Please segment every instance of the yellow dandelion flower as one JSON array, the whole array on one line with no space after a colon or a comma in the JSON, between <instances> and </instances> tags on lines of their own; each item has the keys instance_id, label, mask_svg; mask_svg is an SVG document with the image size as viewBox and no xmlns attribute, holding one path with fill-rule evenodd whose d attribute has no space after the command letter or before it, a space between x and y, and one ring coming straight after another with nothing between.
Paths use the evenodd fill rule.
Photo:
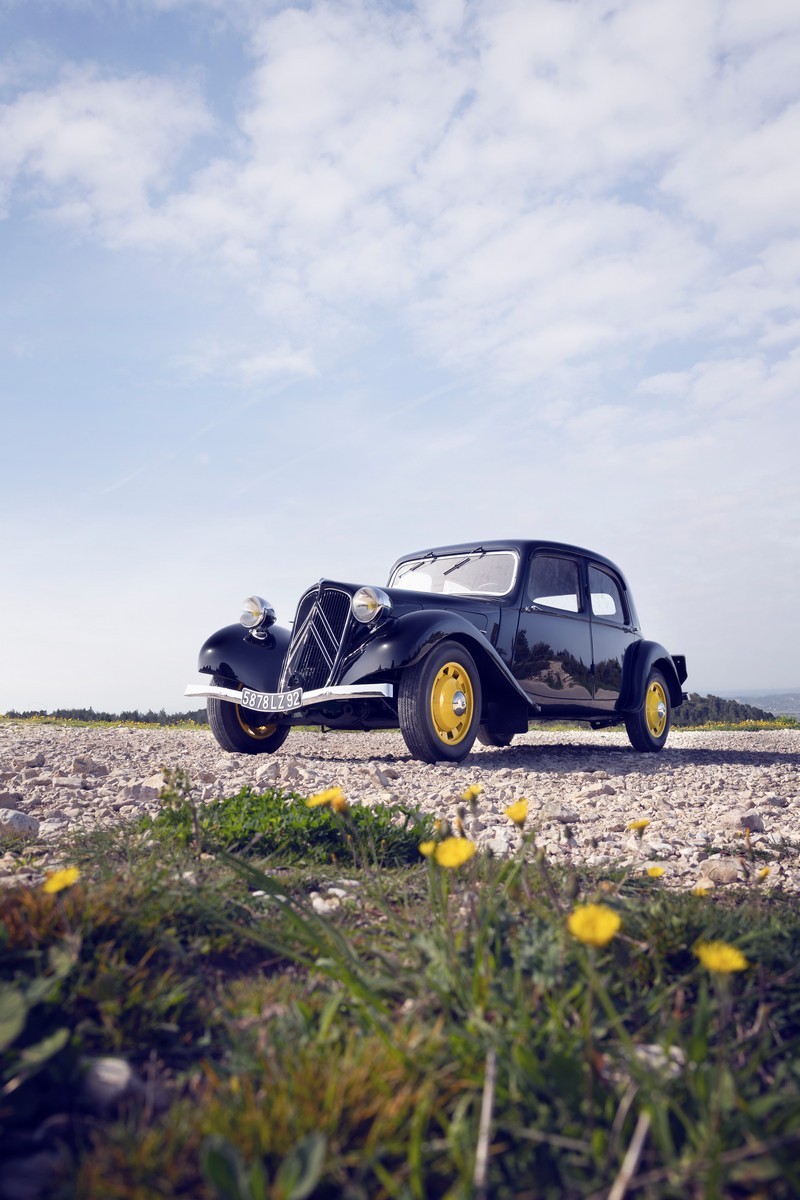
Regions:
<instances>
[{"instance_id":1,"label":"yellow dandelion flower","mask_svg":"<svg viewBox=\"0 0 800 1200\"><path fill-rule=\"evenodd\" d=\"M330 806L332 810L340 814L348 811L348 803L343 793L332 796L330 802ZM339 793L342 789L334 789Z\"/></svg>"},{"instance_id":2,"label":"yellow dandelion flower","mask_svg":"<svg viewBox=\"0 0 800 1200\"><path fill-rule=\"evenodd\" d=\"M474 856L476 849L475 843L467 839L449 837L437 845L434 854L436 862L441 866L453 869L461 866Z\"/></svg>"},{"instance_id":3,"label":"yellow dandelion flower","mask_svg":"<svg viewBox=\"0 0 800 1200\"><path fill-rule=\"evenodd\" d=\"M50 873L43 884L42 889L45 893L54 894L72 886L80 876L80 870L76 867L70 867Z\"/></svg>"},{"instance_id":4,"label":"yellow dandelion flower","mask_svg":"<svg viewBox=\"0 0 800 1200\"><path fill-rule=\"evenodd\" d=\"M334 801L340 802L345 799L343 791L341 787L333 787L311 796L306 802L308 807L313 808L328 805L333 805Z\"/></svg>"},{"instance_id":5,"label":"yellow dandelion flower","mask_svg":"<svg viewBox=\"0 0 800 1200\"><path fill-rule=\"evenodd\" d=\"M709 942L699 942L693 947L693 952L707 970L720 974L728 974L746 969L750 965L739 949L722 941L711 941Z\"/></svg>"},{"instance_id":6,"label":"yellow dandelion flower","mask_svg":"<svg viewBox=\"0 0 800 1200\"><path fill-rule=\"evenodd\" d=\"M430 858L434 854L436 847L436 843L433 841L423 841L418 847L420 855Z\"/></svg>"},{"instance_id":7,"label":"yellow dandelion flower","mask_svg":"<svg viewBox=\"0 0 800 1200\"><path fill-rule=\"evenodd\" d=\"M467 788L462 795L462 799L468 803L475 801L484 790L481 785L474 784L467 787Z\"/></svg>"},{"instance_id":8,"label":"yellow dandelion flower","mask_svg":"<svg viewBox=\"0 0 800 1200\"><path fill-rule=\"evenodd\" d=\"M521 798L504 809L507 818L515 824L518 828L522 828L526 820L528 811L528 802L527 798Z\"/></svg>"},{"instance_id":9,"label":"yellow dandelion flower","mask_svg":"<svg viewBox=\"0 0 800 1200\"><path fill-rule=\"evenodd\" d=\"M771 868L768 866L764 866L758 873L758 880L762 881L767 878L770 873Z\"/></svg>"},{"instance_id":10,"label":"yellow dandelion flower","mask_svg":"<svg viewBox=\"0 0 800 1200\"><path fill-rule=\"evenodd\" d=\"M628 830L642 834L645 829L650 825L650 819L642 818L630 822L627 827Z\"/></svg>"},{"instance_id":11,"label":"yellow dandelion flower","mask_svg":"<svg viewBox=\"0 0 800 1200\"><path fill-rule=\"evenodd\" d=\"M652 878L659 878L663 876L665 872L665 868L658 866L651 866L646 870L647 875Z\"/></svg>"},{"instance_id":12,"label":"yellow dandelion flower","mask_svg":"<svg viewBox=\"0 0 800 1200\"><path fill-rule=\"evenodd\" d=\"M597 947L603 947L612 940L621 927L621 920L618 914L606 905L589 903L575 908L568 918L568 930L575 938L585 944Z\"/></svg>"},{"instance_id":13,"label":"yellow dandelion flower","mask_svg":"<svg viewBox=\"0 0 800 1200\"><path fill-rule=\"evenodd\" d=\"M699 897L704 897L708 895L710 890L709 888L701 885L697 885L692 890L692 894Z\"/></svg>"}]
</instances>

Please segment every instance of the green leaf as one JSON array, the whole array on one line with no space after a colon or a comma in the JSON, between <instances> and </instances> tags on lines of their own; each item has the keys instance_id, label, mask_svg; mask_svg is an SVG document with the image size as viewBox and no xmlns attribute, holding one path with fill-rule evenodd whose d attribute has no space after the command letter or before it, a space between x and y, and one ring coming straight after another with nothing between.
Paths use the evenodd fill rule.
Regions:
<instances>
[{"instance_id":1,"label":"green leaf","mask_svg":"<svg viewBox=\"0 0 800 1200\"><path fill-rule=\"evenodd\" d=\"M42 1065L57 1054L66 1044L69 1039L70 1031L66 1028L62 1028L35 1044L24 1049L20 1056L20 1064L27 1073L32 1073L39 1069Z\"/></svg>"},{"instance_id":2,"label":"green leaf","mask_svg":"<svg viewBox=\"0 0 800 1200\"><path fill-rule=\"evenodd\" d=\"M298 1142L285 1158L278 1171L276 1179L281 1195L287 1200L306 1200L318 1183L323 1168L327 1146L325 1135L318 1133L312 1133Z\"/></svg>"},{"instance_id":3,"label":"green leaf","mask_svg":"<svg viewBox=\"0 0 800 1200\"><path fill-rule=\"evenodd\" d=\"M13 1043L25 1026L27 1008L19 991L14 987L7 985L0 985L0 1050L4 1050Z\"/></svg>"},{"instance_id":4,"label":"green leaf","mask_svg":"<svg viewBox=\"0 0 800 1200\"><path fill-rule=\"evenodd\" d=\"M219 1135L211 1135L204 1141L201 1152L201 1162L206 1179L214 1188L220 1200L250 1200L249 1189L246 1184L242 1161L238 1152L227 1139Z\"/></svg>"}]
</instances>

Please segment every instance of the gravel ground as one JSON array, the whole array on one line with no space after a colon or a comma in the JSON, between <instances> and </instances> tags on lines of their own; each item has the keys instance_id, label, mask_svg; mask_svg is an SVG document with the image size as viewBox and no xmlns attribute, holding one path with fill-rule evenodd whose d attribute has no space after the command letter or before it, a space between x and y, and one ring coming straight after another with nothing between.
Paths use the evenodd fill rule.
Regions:
<instances>
[{"instance_id":1,"label":"gravel ground","mask_svg":"<svg viewBox=\"0 0 800 1200\"><path fill-rule=\"evenodd\" d=\"M261 789L273 785L305 795L340 784L351 803L406 801L454 822L461 792L470 784L482 785L477 815L465 818L468 835L501 856L513 849L517 834L504 815L504 806L526 795L537 844L554 859L599 865L623 862L635 870L664 866L663 885L686 888L741 883L800 891L800 731L720 732L672 732L666 750L656 755L635 753L622 732L536 731L516 738L511 747L499 750L477 746L462 765L425 765L410 758L399 733L294 732L275 756L234 756L222 753L209 732L113 727L78 728L0 721L0 847L0 881L17 878L21 860L40 869L57 858L60 839L92 825L110 826L157 807L162 767L180 767L188 773L202 802L232 794L247 784ZM642 837L629 831L629 823L642 818L650 821ZM765 864L771 869L762 881L757 874Z\"/></svg>"}]
</instances>

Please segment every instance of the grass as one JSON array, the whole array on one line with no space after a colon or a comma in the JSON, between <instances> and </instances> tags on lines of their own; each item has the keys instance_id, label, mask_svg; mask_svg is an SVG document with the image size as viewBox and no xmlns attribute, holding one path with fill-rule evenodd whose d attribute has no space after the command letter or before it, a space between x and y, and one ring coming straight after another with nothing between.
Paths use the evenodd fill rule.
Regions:
<instances>
[{"instance_id":1,"label":"grass","mask_svg":"<svg viewBox=\"0 0 800 1200\"><path fill-rule=\"evenodd\" d=\"M548 865L527 830L515 857L502 861L476 855L452 871L417 853L420 840L440 846L450 830L432 828L410 810L308 809L300 797L245 793L196 811L187 779L172 775L156 819L83 839L67 851L80 876L0 892L0 1144L7 1159L42 1148L58 1150L60 1166L46 1193L49 1200L215 1199L505 1197L791 1197L800 1193L800 912L793 897L759 887L703 897L665 890L655 880L614 872L577 874ZM79 1084L88 1058L122 1054L142 1080L137 1094L105 1112L87 1109ZM730 974L707 969L694 953L699 942L733 946L749 965ZM596 936L574 921L586 904L600 905ZM313 896L332 899L332 912L320 913Z\"/></svg>"}]
</instances>

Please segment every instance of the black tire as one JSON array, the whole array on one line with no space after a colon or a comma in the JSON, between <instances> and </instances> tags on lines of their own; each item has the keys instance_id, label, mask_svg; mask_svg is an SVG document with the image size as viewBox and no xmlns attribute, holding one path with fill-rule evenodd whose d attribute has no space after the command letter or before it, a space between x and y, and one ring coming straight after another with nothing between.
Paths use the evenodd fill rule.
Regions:
<instances>
[{"instance_id":1,"label":"black tire","mask_svg":"<svg viewBox=\"0 0 800 1200\"><path fill-rule=\"evenodd\" d=\"M479 728L482 698L480 677L472 656L460 643L448 641L440 644L418 663L406 670L401 677L398 693L398 715L400 727L408 749L414 757L424 762L461 761L471 749Z\"/></svg>"},{"instance_id":2,"label":"black tire","mask_svg":"<svg viewBox=\"0 0 800 1200\"><path fill-rule=\"evenodd\" d=\"M219 745L227 752L249 754L274 753L282 746L289 734L291 726L274 723L257 725L260 716L229 701L208 697L207 710L210 728ZM221 686L232 686L229 680L214 676L212 682Z\"/></svg>"},{"instance_id":3,"label":"black tire","mask_svg":"<svg viewBox=\"0 0 800 1200\"><path fill-rule=\"evenodd\" d=\"M671 725L671 706L668 686L664 677L660 671L653 670L648 677L640 707L636 712L625 715L625 725L629 739L635 750L642 752L659 752L665 745Z\"/></svg>"},{"instance_id":4,"label":"black tire","mask_svg":"<svg viewBox=\"0 0 800 1200\"><path fill-rule=\"evenodd\" d=\"M478 731L477 738L483 745L502 748L510 745L514 736L514 732L499 730L485 724L480 724Z\"/></svg>"}]
</instances>

